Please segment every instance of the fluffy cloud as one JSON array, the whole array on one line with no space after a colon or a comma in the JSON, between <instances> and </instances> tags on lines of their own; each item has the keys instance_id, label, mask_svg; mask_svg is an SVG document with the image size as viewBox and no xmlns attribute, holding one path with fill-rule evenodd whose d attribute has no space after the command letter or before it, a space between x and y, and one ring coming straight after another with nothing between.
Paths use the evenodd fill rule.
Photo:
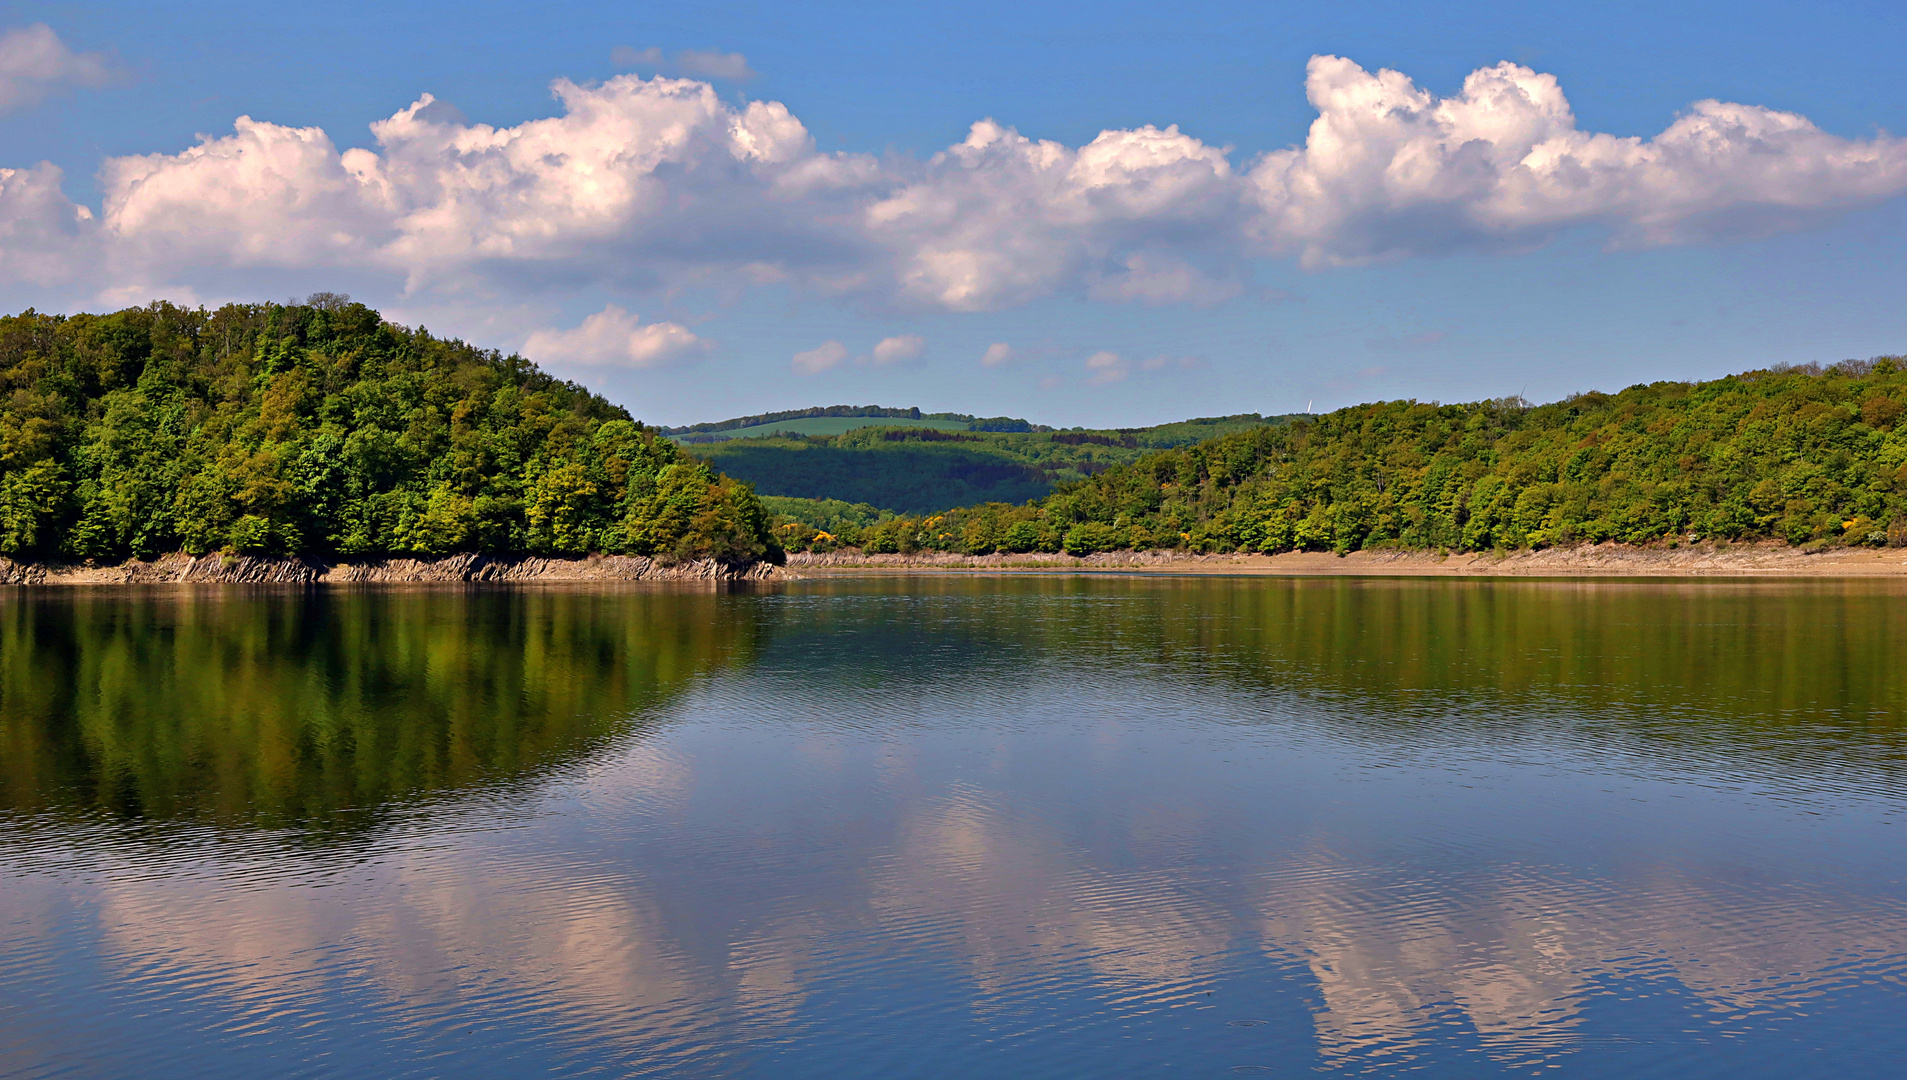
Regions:
<instances>
[{"instance_id":1,"label":"fluffy cloud","mask_svg":"<svg viewBox=\"0 0 1907 1080\"><path fill-rule=\"evenodd\" d=\"M849 352L843 343L837 340L829 340L816 348L795 354L791 361L791 367L797 375L813 375L838 366L848 358Z\"/></svg>"},{"instance_id":2,"label":"fluffy cloud","mask_svg":"<svg viewBox=\"0 0 1907 1080\"><path fill-rule=\"evenodd\" d=\"M47 162L32 169L0 168L0 256L0 281L43 285L56 284L76 274L92 248L91 211L69 202L60 190L61 170Z\"/></svg>"},{"instance_id":3,"label":"fluffy cloud","mask_svg":"<svg viewBox=\"0 0 1907 1080\"><path fill-rule=\"evenodd\" d=\"M905 298L958 311L986 310L1020 303L1075 285L1088 285L1095 293L1159 299L1187 299L1221 290L1244 269L1235 240L1243 206L1242 192L1224 152L1171 128L1105 132L1083 148L1072 149L1052 141L1033 141L990 120L975 123L964 142L940 154L864 213L866 233L897 256L896 285ZM1205 258L1216 269L1201 271L1187 258ZM1174 281L1157 280L1162 268Z\"/></svg>"},{"instance_id":4,"label":"fluffy cloud","mask_svg":"<svg viewBox=\"0 0 1907 1080\"><path fill-rule=\"evenodd\" d=\"M108 159L102 170L104 224L118 262L140 267L210 264L229 266L349 266L375 259L379 246L394 237L391 218L393 196L376 155L361 149L340 154L322 129L285 127L241 116L227 138L202 137L199 145L176 155L155 154Z\"/></svg>"},{"instance_id":5,"label":"fluffy cloud","mask_svg":"<svg viewBox=\"0 0 1907 1080\"><path fill-rule=\"evenodd\" d=\"M116 67L101 53L74 53L50 27L42 23L0 33L0 114L33 106L55 91L68 86L97 87L111 82L117 75Z\"/></svg>"},{"instance_id":6,"label":"fluffy cloud","mask_svg":"<svg viewBox=\"0 0 1907 1080\"><path fill-rule=\"evenodd\" d=\"M869 359L874 366L894 366L908 363L917 359L924 353L926 345L925 339L919 335L910 334L886 338L875 344Z\"/></svg>"},{"instance_id":7,"label":"fluffy cloud","mask_svg":"<svg viewBox=\"0 0 1907 1080\"><path fill-rule=\"evenodd\" d=\"M699 274L759 271L824 283L859 272L867 259L841 221L855 213L853 203L836 201L876 178L872 161L815 153L806 129L777 102L728 107L705 82L624 76L594 87L556 83L564 114L508 128L466 123L456 110L428 95L371 128L380 150L338 150L322 129L285 127L241 116L232 133L181 152L109 159L101 170L104 233L120 274L144 276L176 266L269 266L363 270L402 275L410 288L595 282L644 287Z\"/></svg>"},{"instance_id":8,"label":"fluffy cloud","mask_svg":"<svg viewBox=\"0 0 1907 1080\"><path fill-rule=\"evenodd\" d=\"M1014 351L1008 343L1001 342L990 344L983 354L980 362L984 367L999 367L1011 362L1015 357Z\"/></svg>"},{"instance_id":9,"label":"fluffy cloud","mask_svg":"<svg viewBox=\"0 0 1907 1080\"><path fill-rule=\"evenodd\" d=\"M623 75L592 86L556 81L557 115L502 128L473 122L429 95L372 126L375 148L340 151L326 132L240 117L232 132L181 151L108 159L101 169L102 206L97 218L61 194L53 167L0 169L0 276L104 292L154 280L189 286L251 267L382 276L402 280L410 295L502 296L593 286L630 293L681 282L776 283L887 308L989 311L1060 293L1116 302L1211 304L1240 293L1254 258L1291 255L1316 268L1468 249L1516 251L1539 245L1563 229L1597 225L1619 246L1711 242L1797 227L1907 191L1907 142L1888 136L1844 140L1791 113L1704 100L1651 140L1581 132L1555 78L1509 63L1472 72L1458 93L1440 98L1400 74L1323 56L1310 62L1306 90L1318 113L1304 144L1235 165L1231 153L1172 127L1106 131L1082 147L1031 139L989 119L974 124L964 141L924 160L821 152L801 122L778 102L725 103L705 81ZM682 56L676 66L743 71L740 56Z\"/></svg>"},{"instance_id":10,"label":"fluffy cloud","mask_svg":"<svg viewBox=\"0 0 1907 1080\"><path fill-rule=\"evenodd\" d=\"M1460 93L1441 100L1395 71L1368 72L1347 59L1320 56L1308 64L1307 96L1319 113L1302 148L1269 153L1248 172L1261 213L1252 226L1267 250L1295 252L1312 267L1473 248L1526 248L1540 243L1566 227L1594 223L1609 227L1617 244L1638 245L1729 239L1800 225L1823 215L1875 203L1907 189L1907 142L1887 136L1855 141L1826 134L1798 115L1752 106L1701 100L1653 140L1582 132L1555 78L1509 62L1469 74Z\"/></svg>"},{"instance_id":11,"label":"fluffy cloud","mask_svg":"<svg viewBox=\"0 0 1907 1080\"><path fill-rule=\"evenodd\" d=\"M816 153L806 128L778 103L758 102L730 108L704 82L623 76L593 88L562 81L555 86L565 114L508 128L440 121L428 115L430 96L371 129L385 152L374 179L388 192L397 236L379 251L384 261L418 281L470 273L574 276L650 285L672 276L766 264L780 271L826 275L859 266L865 259L841 241L839 197L872 179L872 162Z\"/></svg>"},{"instance_id":12,"label":"fluffy cloud","mask_svg":"<svg viewBox=\"0 0 1907 1080\"><path fill-rule=\"evenodd\" d=\"M684 326L674 322L641 323L637 316L611 303L570 330L543 329L531 334L522 351L533 361L588 366L608 366L653 367L705 353L709 344Z\"/></svg>"}]
</instances>

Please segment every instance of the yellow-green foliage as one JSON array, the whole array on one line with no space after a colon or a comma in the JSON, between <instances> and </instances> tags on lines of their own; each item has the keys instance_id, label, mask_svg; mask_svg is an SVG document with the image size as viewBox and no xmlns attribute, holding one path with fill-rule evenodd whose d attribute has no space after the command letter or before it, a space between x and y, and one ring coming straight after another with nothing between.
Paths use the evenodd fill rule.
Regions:
<instances>
[{"instance_id":1,"label":"yellow-green foliage","mask_svg":"<svg viewBox=\"0 0 1907 1080\"><path fill-rule=\"evenodd\" d=\"M930 517L889 520L859 538L869 550L1072 551L1165 547L1210 551L1353 550L1379 546L1463 550L1533 547L1612 540L1630 543L1774 538L1791 543L1899 544L1907 529L1907 363L1883 360L1761 371L1698 384L1663 382L1534 407L1516 399L1451 406L1402 401L1358 406L1286 425L1260 427L1120 465L1027 506L983 505Z\"/></svg>"},{"instance_id":2,"label":"yellow-green foliage","mask_svg":"<svg viewBox=\"0 0 1907 1080\"><path fill-rule=\"evenodd\" d=\"M712 471L584 388L553 378L522 359L386 323L366 306L321 294L305 305L229 305L211 313L160 304L103 315L52 316L31 312L0 319L0 555L97 559L217 550L357 556L467 551L575 554L594 551L749 561L775 552L767 518L750 488Z\"/></svg>"}]
</instances>

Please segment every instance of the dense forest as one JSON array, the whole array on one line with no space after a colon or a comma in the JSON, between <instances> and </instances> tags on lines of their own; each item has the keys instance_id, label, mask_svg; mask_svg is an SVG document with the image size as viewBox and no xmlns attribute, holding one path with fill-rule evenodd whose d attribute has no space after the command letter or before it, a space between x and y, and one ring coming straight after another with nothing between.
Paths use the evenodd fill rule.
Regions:
<instances>
[{"instance_id":1,"label":"dense forest","mask_svg":"<svg viewBox=\"0 0 1907 1080\"><path fill-rule=\"evenodd\" d=\"M1060 487L1143 457L1148 451L1185 445L1290 419L1246 414L1228 417L1203 418L1152 427L1090 431L1004 431L980 428L998 420L974 420L967 431L870 425L836 435L770 435L694 445L692 451L729 475L753 483L763 495L863 503L895 512L924 515L985 502L1019 503L1048 496ZM822 523L804 514L802 521L820 528ZM929 419L953 414L925 414Z\"/></svg>"},{"instance_id":2,"label":"dense forest","mask_svg":"<svg viewBox=\"0 0 1907 1080\"><path fill-rule=\"evenodd\" d=\"M1106 432L1000 432L868 427L833 436L746 438L686 449L635 422L620 408L521 359L394 325L345 298L322 293L301 304L228 305L212 313L159 304L102 315L0 317L0 556L109 561L181 550L361 557L459 552L574 554L594 551L748 563L788 548L1010 552L1177 548L1199 551L1353 550L1374 547L1486 550L1611 541L1642 543L1775 538L1795 545L1907 543L1907 363L1898 358L1759 371L1698 384L1663 382L1537 406L1513 399L1450 406L1406 401L1362 405L1315 417L1236 416Z\"/></svg>"},{"instance_id":3,"label":"dense forest","mask_svg":"<svg viewBox=\"0 0 1907 1080\"><path fill-rule=\"evenodd\" d=\"M793 520L778 525L783 544L799 549L858 545L871 552L940 550L972 553L1180 548L1199 551L1353 550L1378 547L1483 551L1613 541L1637 544L1775 539L1795 544L1907 544L1907 360L1884 359L1766 370L1701 383L1659 382L1537 406L1515 399L1448 405L1401 401L1363 405L1278 425L1266 425L1122 463L1023 506L999 502L923 516L896 516L838 533Z\"/></svg>"},{"instance_id":4,"label":"dense forest","mask_svg":"<svg viewBox=\"0 0 1907 1080\"><path fill-rule=\"evenodd\" d=\"M387 323L375 311L340 296L318 293L303 304L232 304L209 313L160 303L104 315L54 316L33 311L0 319L0 553L15 558L97 560L218 551L334 556L429 555L458 551L553 554L630 553L673 562L707 557L738 563L777 556L768 516L750 487L718 473L582 387L556 379L523 359Z\"/></svg>"}]
</instances>

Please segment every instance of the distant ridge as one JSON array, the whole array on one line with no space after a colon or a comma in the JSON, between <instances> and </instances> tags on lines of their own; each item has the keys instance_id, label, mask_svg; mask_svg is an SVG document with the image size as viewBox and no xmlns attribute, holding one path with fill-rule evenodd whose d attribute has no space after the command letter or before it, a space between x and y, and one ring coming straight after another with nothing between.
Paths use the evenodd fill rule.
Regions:
<instances>
[{"instance_id":1,"label":"distant ridge","mask_svg":"<svg viewBox=\"0 0 1907 1080\"><path fill-rule=\"evenodd\" d=\"M984 418L958 413L922 413L918 407L903 408L836 405L772 412L729 419L724 421L654 429L667 436L704 435L792 420L828 417L861 418L887 418L913 420L934 420L966 424L974 431L1039 432L1052 430L1044 425L1035 425L1020 419L1004 417Z\"/></svg>"},{"instance_id":2,"label":"distant ridge","mask_svg":"<svg viewBox=\"0 0 1907 1080\"><path fill-rule=\"evenodd\" d=\"M835 500L896 513L929 514L984 502L1021 503L1157 451L1284 421L1251 413L1125 430L1001 431L989 420L965 422L938 419L817 417L775 422L724 432L671 436L726 474L753 483L759 495L798 500ZM777 511L834 534L839 509L782 507Z\"/></svg>"},{"instance_id":3,"label":"distant ridge","mask_svg":"<svg viewBox=\"0 0 1907 1080\"><path fill-rule=\"evenodd\" d=\"M940 498L922 512L863 484L859 492L840 482L847 469L813 470L820 494L905 512L864 524L839 513L840 527L824 528L821 509L790 506L776 534L788 551L859 547L866 553L942 552L972 555L1172 550L1203 554L1367 550L1501 553L1611 543L1674 550L1706 544L1710 553L1739 542L1781 542L1798 551L1907 547L1907 356L1778 367L1700 382L1662 381L1534 405L1518 396L1451 405L1397 399L1257 424L1174 446L1159 446L1161 428L1134 437L1130 448L1124 435L966 436L971 439L1044 443L1020 452L1028 467L1063 465L1071 475L1025 503L991 494L948 508ZM757 463L740 447L710 456L740 480L800 480L796 453ZM889 471L920 489L935 479L925 459Z\"/></svg>"}]
</instances>

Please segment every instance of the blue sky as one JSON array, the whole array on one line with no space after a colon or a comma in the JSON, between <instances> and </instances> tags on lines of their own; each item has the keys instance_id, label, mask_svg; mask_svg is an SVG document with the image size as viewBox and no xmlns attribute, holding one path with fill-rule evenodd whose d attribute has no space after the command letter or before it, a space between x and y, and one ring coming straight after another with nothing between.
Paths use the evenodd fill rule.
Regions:
<instances>
[{"instance_id":1,"label":"blue sky","mask_svg":"<svg viewBox=\"0 0 1907 1080\"><path fill-rule=\"evenodd\" d=\"M403 320L527 355L670 424L807 404L877 403L1095 425L1139 424L1214 413L1323 409L1374 398L1553 397L1582 389L1907 350L1907 153L1887 132L1907 130L1906 18L1897 4L1719 5L728 4L719 6L451 4L155 7L0 3L0 134L0 307L90 311L161 296L195 304L345 290ZM1345 140L1308 143L1329 93Z\"/></svg>"}]
</instances>

